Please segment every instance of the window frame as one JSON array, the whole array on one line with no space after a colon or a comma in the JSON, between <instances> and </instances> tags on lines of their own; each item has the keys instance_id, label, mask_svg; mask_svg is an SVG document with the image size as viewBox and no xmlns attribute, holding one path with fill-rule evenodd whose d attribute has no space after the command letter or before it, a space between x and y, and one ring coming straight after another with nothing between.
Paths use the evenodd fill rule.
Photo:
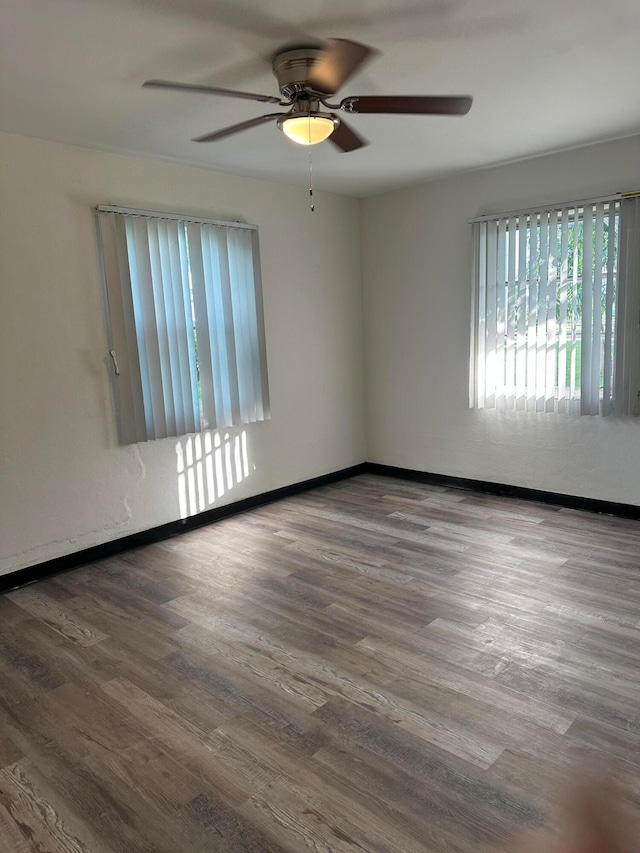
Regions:
<instances>
[{"instance_id":1,"label":"window frame","mask_svg":"<svg viewBox=\"0 0 640 853\"><path fill-rule=\"evenodd\" d=\"M469 408L585 414L614 414L615 370L618 362L615 332L610 323L615 316L612 293L621 289L620 262L613 263L612 253L607 251L607 267L601 271L606 287L606 308L600 328L601 345L610 347L611 357L601 359L606 374L604 389L598 388L597 401L593 392L594 379L584 383L578 396L571 398L567 382L554 381L551 386L546 374L552 361L554 375L559 379L562 361L560 352L554 353L543 370L547 387L539 400L540 383L533 389L529 378L537 372L530 359L544 359L544 347L556 349L566 328L566 304L551 312L547 287L553 282L554 303L559 298L558 285L566 273L560 266L566 259L566 245L560 246L569 225L576 226L584 219L586 209L598 235L597 257L604 258L601 228L606 219L608 228L612 213L616 216L615 247L619 256L622 227L622 198L618 194L481 216L467 220L473 226L472 295L470 341ZM515 261L506 256L505 234L512 228L518 235L524 219L527 230L523 239L514 240L514 254L518 255L526 243L526 263L528 269L532 242L528 233L533 221L544 238L535 240L538 259L535 281L540 283L530 291L531 275L518 282L518 293L526 289L526 321L523 327L525 305L518 300L518 322L515 328L508 329L509 318L500 315L499 281L505 280L505 301L510 297L508 290L515 277ZM515 362L513 395L506 397L507 383L500 379L499 369L491 364L502 348L487 346L488 359L484 351L484 340L490 340L495 321L499 326L504 322L504 341L518 353L522 347L510 339L524 336L524 346L527 357L525 379L520 374L521 365ZM543 329L538 328L537 295L544 279L545 304L542 315L546 330L545 342L541 338ZM492 226L499 230L492 240L483 230ZM596 319L592 325L587 324L587 333L595 338ZM493 309L487 302L487 293L492 288ZM547 268L547 262L551 257L556 267ZM553 335L548 321L554 316ZM581 307L580 322L584 323L584 313ZM553 246L546 244L551 234ZM602 400L608 386L609 396ZM589 242L587 260L592 248ZM522 268L522 254L518 261Z\"/></svg>"},{"instance_id":2,"label":"window frame","mask_svg":"<svg viewBox=\"0 0 640 853\"><path fill-rule=\"evenodd\" d=\"M101 204L95 210L99 263L103 290L108 343L114 367L112 374L119 437L122 444L182 435L269 419L270 411L258 227L247 223ZM203 376L202 362L209 368Z\"/></svg>"}]
</instances>

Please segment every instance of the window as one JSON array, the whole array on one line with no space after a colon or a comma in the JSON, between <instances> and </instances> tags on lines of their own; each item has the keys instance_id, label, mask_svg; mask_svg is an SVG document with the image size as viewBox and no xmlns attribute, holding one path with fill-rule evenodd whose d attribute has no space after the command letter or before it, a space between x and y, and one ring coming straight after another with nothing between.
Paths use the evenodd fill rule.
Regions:
<instances>
[{"instance_id":1,"label":"window","mask_svg":"<svg viewBox=\"0 0 640 853\"><path fill-rule=\"evenodd\" d=\"M472 327L471 407L521 411L591 414L636 414L638 407L638 324L639 232L638 198L608 199L480 218L474 221L474 295Z\"/></svg>"},{"instance_id":2,"label":"window","mask_svg":"<svg viewBox=\"0 0 640 853\"><path fill-rule=\"evenodd\" d=\"M121 442L130 443L264 420L270 416L257 228L249 226L101 206L97 211L102 264L106 289Z\"/></svg>"}]
</instances>

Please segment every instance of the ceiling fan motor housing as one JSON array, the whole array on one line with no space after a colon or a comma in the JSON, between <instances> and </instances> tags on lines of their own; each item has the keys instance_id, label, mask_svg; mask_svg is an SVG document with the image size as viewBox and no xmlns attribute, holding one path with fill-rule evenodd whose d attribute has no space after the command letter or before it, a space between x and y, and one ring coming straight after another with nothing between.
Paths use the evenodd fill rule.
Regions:
<instances>
[{"instance_id":1,"label":"ceiling fan motor housing","mask_svg":"<svg viewBox=\"0 0 640 853\"><path fill-rule=\"evenodd\" d=\"M311 68L322 52L322 48L304 47L303 48L289 49L279 53L273 58L272 67L277 80L280 91L284 99L293 100L295 96L304 93L305 88L308 84L308 79Z\"/></svg>"}]
</instances>

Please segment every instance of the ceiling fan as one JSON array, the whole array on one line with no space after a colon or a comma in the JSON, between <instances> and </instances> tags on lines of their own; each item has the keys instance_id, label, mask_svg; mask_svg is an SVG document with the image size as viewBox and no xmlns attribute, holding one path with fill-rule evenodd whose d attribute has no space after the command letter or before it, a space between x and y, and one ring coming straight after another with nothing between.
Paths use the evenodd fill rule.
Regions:
<instances>
[{"instance_id":1,"label":"ceiling fan","mask_svg":"<svg viewBox=\"0 0 640 853\"><path fill-rule=\"evenodd\" d=\"M275 120L278 128L294 141L306 145L313 145L328 139L342 152L354 151L368 143L333 111L356 114L372 114L465 115L471 108L472 100L471 96L348 96L336 104L329 101L347 80L376 53L372 48L356 42L343 39L332 39L322 45L310 46L288 46L275 53L272 62L272 69L278 83L280 97L194 84L189 84L155 79L144 82L143 86L204 93L245 99L287 107L287 111L262 115L195 138L193 142L212 142L244 130Z\"/></svg>"}]
</instances>

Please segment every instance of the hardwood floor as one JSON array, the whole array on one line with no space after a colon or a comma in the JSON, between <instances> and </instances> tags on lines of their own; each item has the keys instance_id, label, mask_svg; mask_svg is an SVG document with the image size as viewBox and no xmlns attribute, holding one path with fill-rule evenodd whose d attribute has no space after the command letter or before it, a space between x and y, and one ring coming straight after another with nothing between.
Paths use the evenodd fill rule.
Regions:
<instances>
[{"instance_id":1,"label":"hardwood floor","mask_svg":"<svg viewBox=\"0 0 640 853\"><path fill-rule=\"evenodd\" d=\"M612 761L634 809L640 804L640 527L636 522L468 492L365 475L245 513L172 540L127 553L0 596L0 852L5 853L252 851L256 853L315 851L414 853L495 849L515 832L546 823L573 768L589 760Z\"/></svg>"}]
</instances>

